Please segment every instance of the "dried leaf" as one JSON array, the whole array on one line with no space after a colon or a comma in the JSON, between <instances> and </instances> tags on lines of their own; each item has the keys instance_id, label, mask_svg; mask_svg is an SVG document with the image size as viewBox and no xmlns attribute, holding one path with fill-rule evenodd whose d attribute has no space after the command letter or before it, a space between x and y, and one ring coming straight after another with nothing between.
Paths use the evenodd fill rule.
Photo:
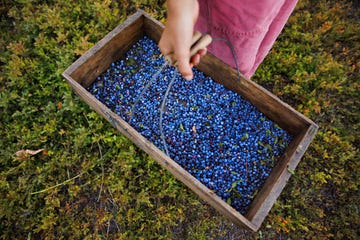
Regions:
<instances>
[{"instance_id":1,"label":"dried leaf","mask_svg":"<svg viewBox=\"0 0 360 240\"><path fill-rule=\"evenodd\" d=\"M17 156L19 160L23 160L29 158L29 157L37 154L45 150L43 149L34 150L26 149L27 150L21 149L23 150L20 150L16 152L16 156Z\"/></svg>"}]
</instances>

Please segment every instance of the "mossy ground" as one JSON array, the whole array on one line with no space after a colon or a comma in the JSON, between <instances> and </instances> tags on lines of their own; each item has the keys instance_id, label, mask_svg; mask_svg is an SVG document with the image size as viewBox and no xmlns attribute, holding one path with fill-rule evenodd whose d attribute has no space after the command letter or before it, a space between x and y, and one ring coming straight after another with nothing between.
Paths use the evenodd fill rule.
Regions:
<instances>
[{"instance_id":1,"label":"mossy ground","mask_svg":"<svg viewBox=\"0 0 360 240\"><path fill-rule=\"evenodd\" d=\"M253 78L293 107L315 121L320 127L319 132L258 233L247 232L232 225L139 149L75 96L61 74L71 63L139 7L143 8L154 17L163 21L166 13L163 1L71 1L67 0L31 1L10 0L0 2L1 21L0 61L0 235L3 239L227 239L358 239L360 235L359 205L360 201L359 112L360 27L358 1L315 1L301 0L272 50ZM26 154L17 157L16 152L23 149L44 150L34 155Z\"/></svg>"}]
</instances>

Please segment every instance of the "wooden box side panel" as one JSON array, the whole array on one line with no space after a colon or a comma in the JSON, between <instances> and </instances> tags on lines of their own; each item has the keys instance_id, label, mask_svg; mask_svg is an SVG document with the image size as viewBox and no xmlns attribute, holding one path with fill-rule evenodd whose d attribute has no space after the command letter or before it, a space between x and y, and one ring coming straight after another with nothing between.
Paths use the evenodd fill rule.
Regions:
<instances>
[{"instance_id":1,"label":"wooden box side panel","mask_svg":"<svg viewBox=\"0 0 360 240\"><path fill-rule=\"evenodd\" d=\"M138 11L106 36L83 56L68 68L63 74L78 96L88 104L135 144L151 156L160 164L212 206L236 224L252 231L256 231L270 210L277 197L279 196L289 177L288 167L295 168L310 142L314 134L310 130L317 126L310 120L294 110L268 91L250 80L243 78L238 83L236 71L225 64L211 54L206 54L198 69L229 89L238 93L253 104L257 108L281 127L291 133L295 138L287 149L285 155L275 167L265 185L260 191L251 206L249 211L245 217L236 211L200 182L140 134L127 123L99 101L85 89L104 71L109 67L112 62L118 59L144 34L159 42L163 29L163 25L150 17L142 11Z\"/></svg>"},{"instance_id":2,"label":"wooden box side panel","mask_svg":"<svg viewBox=\"0 0 360 240\"><path fill-rule=\"evenodd\" d=\"M169 157L161 151L154 145L140 134L125 121L109 109L84 88L89 84L101 73L101 71L91 72L81 68L91 68L93 63L97 61L91 58L98 58L103 55L98 53L114 51L107 46L112 46L111 41L116 41L117 35L123 33L118 29L123 29L123 26L121 25L112 32L114 34L106 35L111 37L105 37L102 43L97 45L65 71L63 75L79 98L83 100L93 109L108 121L131 141L155 159L159 164L172 173L175 177L186 185L200 197L229 219L239 226L255 232L255 226L247 219L226 203L213 192L195 178ZM161 35L162 29L161 23L154 21L149 21L147 25L148 29L141 29L133 31L149 31L151 37L156 38L153 40L159 39ZM139 25L139 18L142 22L146 16L140 11L136 14L136 18L131 18L133 22L126 23L126 26L138 26L144 27L144 24ZM128 39L129 43L121 42L122 46L133 45L132 39ZM94 76L90 81L85 75L93 72ZM103 65L106 67L103 71L110 65L111 61ZM156 31L150 30L157 27Z\"/></svg>"},{"instance_id":3,"label":"wooden box side panel","mask_svg":"<svg viewBox=\"0 0 360 240\"><path fill-rule=\"evenodd\" d=\"M307 118L293 109L287 104L283 103L280 99L256 83L241 76L241 82L238 81L238 75L236 71L218 59L209 52L202 60L197 68L201 71L229 89L239 94L249 101L263 113L268 117L279 125L279 126L293 135L299 134L310 124L314 124L311 120ZM159 41L163 30L163 25L159 22L150 17L144 13L144 30L146 35L147 35L157 42Z\"/></svg>"},{"instance_id":4,"label":"wooden box side panel","mask_svg":"<svg viewBox=\"0 0 360 240\"><path fill-rule=\"evenodd\" d=\"M103 72L109 67L111 63L117 60L126 53L126 52L143 34L142 28L143 24L143 16L141 12L137 12L126 20L124 22L109 33L68 68L65 72L86 88Z\"/></svg>"},{"instance_id":5,"label":"wooden box side panel","mask_svg":"<svg viewBox=\"0 0 360 240\"><path fill-rule=\"evenodd\" d=\"M303 131L308 125L313 123L312 121L296 111L287 104L281 101L280 99L270 92L256 83L241 76L240 82L238 79L238 74L236 70L230 67L209 53L205 56L203 58L199 66L199 69L211 77L215 80L234 92L238 93L273 121L277 123L282 128L291 134L296 135Z\"/></svg>"},{"instance_id":6,"label":"wooden box side panel","mask_svg":"<svg viewBox=\"0 0 360 240\"><path fill-rule=\"evenodd\" d=\"M262 112L284 129L288 131L296 137L287 149L284 155L274 169L269 179L265 182L264 186L259 192L250 207L248 212L245 216L247 220L251 219L251 223L258 229L283 189L290 176L288 168L295 169L305 151L299 151L299 146L303 146L307 147L316 131L309 133L307 130L309 126L317 129L317 126L310 120L294 110L268 91L257 84L249 80L242 77L239 84L236 70L232 69L210 54L208 54L201 62L199 69L216 80L221 84L225 85L229 89L238 93L248 100ZM154 21L150 18L145 18L144 23L145 33L154 40L159 42L163 28L162 24ZM224 212L215 207L217 209L230 219L229 212ZM223 76L229 76L224 80ZM205 199L208 203L210 199Z\"/></svg>"},{"instance_id":7,"label":"wooden box side panel","mask_svg":"<svg viewBox=\"0 0 360 240\"><path fill-rule=\"evenodd\" d=\"M204 200L213 207L230 220L239 226L255 232L256 227L247 219L227 204L213 192L195 178L168 156L160 150L152 143L144 137L126 122L98 100L81 85L70 76L66 74L63 74L77 95L83 100L93 109L102 116L131 141L155 159L160 165L166 169L193 191L202 199Z\"/></svg>"},{"instance_id":8,"label":"wooden box side panel","mask_svg":"<svg viewBox=\"0 0 360 240\"><path fill-rule=\"evenodd\" d=\"M145 13L144 14L144 30L145 34L151 38L156 42L158 43L160 40L164 27L164 25L158 21L152 18Z\"/></svg>"},{"instance_id":9,"label":"wooden box side panel","mask_svg":"<svg viewBox=\"0 0 360 240\"><path fill-rule=\"evenodd\" d=\"M274 168L259 192L251 204L250 208L246 215L246 217L252 221L255 225L259 227L265 218L282 191L291 176L291 172L296 168L315 135L317 131L318 127L317 125L310 125L301 133L296 136L288 147L286 152L278 162Z\"/></svg>"}]
</instances>

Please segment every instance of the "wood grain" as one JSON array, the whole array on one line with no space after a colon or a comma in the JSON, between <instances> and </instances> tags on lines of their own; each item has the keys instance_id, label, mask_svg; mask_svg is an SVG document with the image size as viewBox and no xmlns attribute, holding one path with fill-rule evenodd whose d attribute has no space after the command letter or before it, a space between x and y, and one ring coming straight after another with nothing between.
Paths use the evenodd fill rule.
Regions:
<instances>
[{"instance_id":1,"label":"wood grain","mask_svg":"<svg viewBox=\"0 0 360 240\"><path fill-rule=\"evenodd\" d=\"M117 60L124 55L129 48L144 34L142 30L143 20L142 13L138 12L137 13L128 18L125 22L117 27L97 43L94 47L89 50L68 68L65 73L72 77L86 88L102 73L109 67L111 63Z\"/></svg>"},{"instance_id":2,"label":"wood grain","mask_svg":"<svg viewBox=\"0 0 360 240\"><path fill-rule=\"evenodd\" d=\"M260 227L266 216L281 193L291 175L289 169L294 170L301 159L316 133L318 126L309 119L295 110L268 91L254 82L241 76L242 80L238 81L238 76L236 71L209 53L203 58L198 68L216 81L232 91L237 93L250 102L260 111L282 128L288 131L294 137L291 142L251 204L248 211L244 216L230 206L173 160L140 134L125 121L109 109L85 89L116 60L122 57L127 50L141 37L145 34L157 42L159 41L164 27L161 23L150 17L144 11L139 10L107 35L64 71L63 75L76 94L98 113L102 116L140 148L150 155L162 166L170 172L199 196L226 217L239 226L256 232Z\"/></svg>"}]
</instances>

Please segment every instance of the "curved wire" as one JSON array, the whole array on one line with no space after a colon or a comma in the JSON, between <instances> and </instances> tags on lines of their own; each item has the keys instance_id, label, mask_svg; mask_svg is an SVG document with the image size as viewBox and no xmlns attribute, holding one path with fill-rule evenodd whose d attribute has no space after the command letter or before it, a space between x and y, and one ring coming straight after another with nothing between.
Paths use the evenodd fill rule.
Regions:
<instances>
[{"instance_id":1,"label":"curved wire","mask_svg":"<svg viewBox=\"0 0 360 240\"><path fill-rule=\"evenodd\" d=\"M169 154L167 146L165 139L165 135L164 135L162 123L163 121L163 116L165 108L166 101L170 92L170 90L174 82L175 82L176 76L178 73L178 72L176 69L170 82L171 83L169 83L163 98L160 108L160 117L159 122L160 136L164 146L165 153L169 156Z\"/></svg>"},{"instance_id":2,"label":"curved wire","mask_svg":"<svg viewBox=\"0 0 360 240\"><path fill-rule=\"evenodd\" d=\"M223 38L213 38L214 41L223 41L227 44L231 51L233 57L237 72L238 76L238 80L240 83L241 79L241 75L238 64L237 57L235 49L233 45L230 41L229 39Z\"/></svg>"},{"instance_id":3,"label":"curved wire","mask_svg":"<svg viewBox=\"0 0 360 240\"><path fill-rule=\"evenodd\" d=\"M166 60L165 62L157 72L153 75L151 79L146 85L140 94L134 102L130 110L130 118L129 122L131 122L133 117L136 105L137 105L141 98L150 86L155 80L163 70L167 65L168 67L168 63Z\"/></svg>"}]
</instances>

